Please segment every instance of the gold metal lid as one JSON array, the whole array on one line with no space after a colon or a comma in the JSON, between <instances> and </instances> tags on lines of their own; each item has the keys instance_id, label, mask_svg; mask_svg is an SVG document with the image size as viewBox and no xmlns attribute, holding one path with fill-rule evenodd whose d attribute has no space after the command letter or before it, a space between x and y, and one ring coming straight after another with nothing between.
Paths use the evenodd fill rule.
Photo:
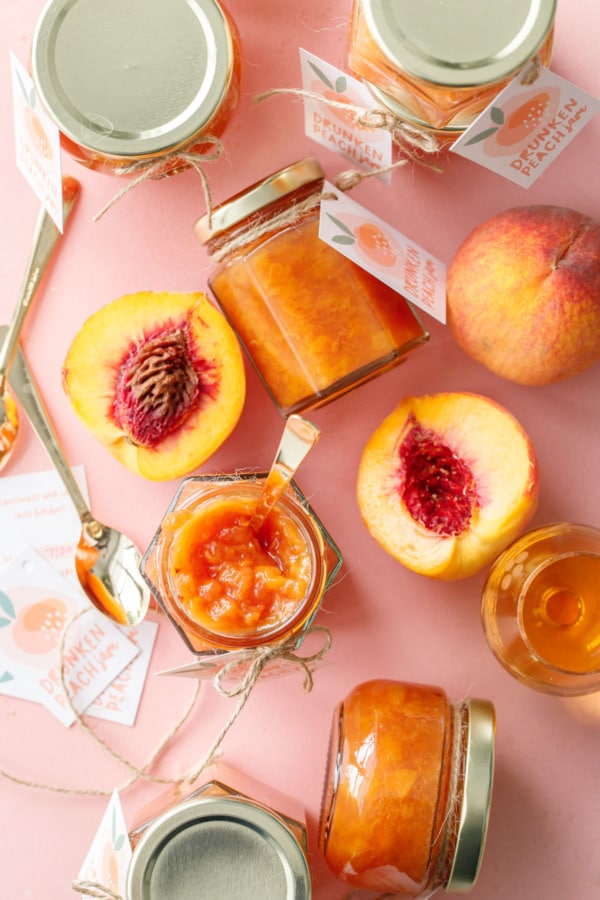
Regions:
<instances>
[{"instance_id":1,"label":"gold metal lid","mask_svg":"<svg viewBox=\"0 0 600 900\"><path fill-rule=\"evenodd\" d=\"M309 900L311 893L311 881L305 854L292 832L281 820L263 807L238 797L204 797L183 802L155 819L144 832L135 847L127 873L126 900L180 900L185 897L193 897L197 900L233 900L242 896L248 900Z\"/></svg>"},{"instance_id":2,"label":"gold metal lid","mask_svg":"<svg viewBox=\"0 0 600 900\"><path fill-rule=\"evenodd\" d=\"M62 132L75 143L103 155L115 157L145 157L172 150L186 143L210 121L227 92L233 75L233 41L226 17L216 0L58 0L51 0L43 9L35 31L32 49L32 76L41 101Z\"/></svg>"},{"instance_id":3,"label":"gold metal lid","mask_svg":"<svg viewBox=\"0 0 600 900\"><path fill-rule=\"evenodd\" d=\"M487 700L470 699L465 702L467 732L464 739L464 755L465 765L461 804L454 856L450 873L445 890L452 892L465 892L471 889L477 878L483 854L489 818L494 770L495 740L495 714L493 705Z\"/></svg>"},{"instance_id":4,"label":"gold metal lid","mask_svg":"<svg viewBox=\"0 0 600 900\"><path fill-rule=\"evenodd\" d=\"M314 182L323 181L325 174L317 159L305 158L276 172L246 189L213 209L211 215L209 225L209 215L204 215L195 223L194 230L198 239L203 243L225 231L248 217L298 189Z\"/></svg>"},{"instance_id":5,"label":"gold metal lid","mask_svg":"<svg viewBox=\"0 0 600 900\"><path fill-rule=\"evenodd\" d=\"M370 33L379 48L395 67L412 76L438 85L464 87L487 84L504 79L518 70L533 58L544 42L553 25L557 0L503 0L499 2L483 2L479 0L453 0L452 4L433 0L361 0L361 7Z\"/></svg>"}]
</instances>

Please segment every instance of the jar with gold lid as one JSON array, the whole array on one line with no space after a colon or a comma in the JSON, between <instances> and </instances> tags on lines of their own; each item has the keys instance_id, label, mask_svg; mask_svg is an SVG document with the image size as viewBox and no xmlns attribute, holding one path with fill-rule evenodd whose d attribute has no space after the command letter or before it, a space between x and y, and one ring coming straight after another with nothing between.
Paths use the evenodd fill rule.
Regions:
<instances>
[{"instance_id":1,"label":"jar with gold lid","mask_svg":"<svg viewBox=\"0 0 600 900\"><path fill-rule=\"evenodd\" d=\"M223 132L238 99L241 62L237 29L231 16L218 0L123 0L98 3L93 0L50 0L42 11L35 30L31 54L32 79L40 102L60 131L62 145L79 162L95 170L121 175L151 170L154 177L187 168L186 156L215 150L210 140Z\"/></svg>"},{"instance_id":2,"label":"jar with gold lid","mask_svg":"<svg viewBox=\"0 0 600 900\"><path fill-rule=\"evenodd\" d=\"M126 900L181 900L185 897L208 900L307 900L311 897L311 879L307 861L307 832L304 812L294 800L219 762L201 773L193 784L177 788L159 798L139 824L134 825L129 835L133 852L127 874Z\"/></svg>"},{"instance_id":3,"label":"jar with gold lid","mask_svg":"<svg viewBox=\"0 0 600 900\"><path fill-rule=\"evenodd\" d=\"M508 0L502 3L482 3L477 0L463 0L459 3L445 3L438 0L393 0L354 0L348 51L348 65L351 72L366 82L378 104L412 125L434 133L442 144L454 141L517 73L534 61L546 67L552 54L556 0Z\"/></svg>"},{"instance_id":4,"label":"jar with gold lid","mask_svg":"<svg viewBox=\"0 0 600 900\"><path fill-rule=\"evenodd\" d=\"M379 679L360 684L352 690L334 712L326 779L319 826L319 847L333 873L359 889L395 893L415 898L429 897L439 886L448 891L465 892L473 886L478 874L486 837L493 778L495 733L495 716L492 704L485 700L468 699L454 706L439 687Z\"/></svg>"},{"instance_id":5,"label":"jar with gold lid","mask_svg":"<svg viewBox=\"0 0 600 900\"><path fill-rule=\"evenodd\" d=\"M232 197L195 223L196 236L205 244L214 264L208 285L238 336L275 405L282 415L318 408L399 364L410 351L427 341L428 335L406 299L319 238L319 214L325 174L316 160L308 158L288 166Z\"/></svg>"},{"instance_id":6,"label":"jar with gold lid","mask_svg":"<svg viewBox=\"0 0 600 900\"><path fill-rule=\"evenodd\" d=\"M242 473L228 476L209 475L188 477L179 487L141 563L141 572L160 605L191 651L216 668L233 660L236 653L289 642L300 644L343 560L340 551L294 481L278 500L256 533L251 521L266 478L266 473Z\"/></svg>"}]
</instances>

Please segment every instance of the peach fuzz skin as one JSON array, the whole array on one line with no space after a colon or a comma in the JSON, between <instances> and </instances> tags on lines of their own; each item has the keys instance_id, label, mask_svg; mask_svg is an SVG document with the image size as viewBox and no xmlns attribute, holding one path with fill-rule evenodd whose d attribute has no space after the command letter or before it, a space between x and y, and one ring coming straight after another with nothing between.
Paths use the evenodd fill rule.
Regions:
<instances>
[{"instance_id":1,"label":"peach fuzz skin","mask_svg":"<svg viewBox=\"0 0 600 900\"><path fill-rule=\"evenodd\" d=\"M535 512L539 493L537 459L531 441L517 420L503 407L488 398L465 392L455 392L406 398L373 432L362 454L357 481L357 499L362 518L369 532L391 556L412 571L440 580L454 580L474 575L488 564L523 531ZM466 493L459 487L445 495L446 474L437 485L431 473L451 457L450 468L455 472L463 468L468 478L469 510L467 515L457 515L462 526L453 533L439 533L434 523L417 519L407 505L408 465L402 454L407 436L416 425L427 446L433 447L438 461L433 466L418 465L426 474L419 489L436 516L452 508L453 498Z\"/></svg>"},{"instance_id":2,"label":"peach fuzz skin","mask_svg":"<svg viewBox=\"0 0 600 900\"><path fill-rule=\"evenodd\" d=\"M600 357L600 223L574 210L557 206L542 205L511 208L492 217L476 227L459 248L449 266L447 281L448 324L459 346L471 357L501 377L523 385L545 385L571 377L583 371Z\"/></svg>"}]
</instances>

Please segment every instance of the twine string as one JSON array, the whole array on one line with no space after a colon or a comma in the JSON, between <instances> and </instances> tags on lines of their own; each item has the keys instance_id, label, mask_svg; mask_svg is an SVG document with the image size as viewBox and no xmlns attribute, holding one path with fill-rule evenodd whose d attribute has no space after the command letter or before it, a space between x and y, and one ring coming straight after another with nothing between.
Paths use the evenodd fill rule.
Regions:
<instances>
[{"instance_id":1,"label":"twine string","mask_svg":"<svg viewBox=\"0 0 600 900\"><path fill-rule=\"evenodd\" d=\"M531 64L525 68L521 75L520 82L524 85L531 85L536 81L541 73L542 67L540 56L536 55L531 61Z\"/></svg>"},{"instance_id":2,"label":"twine string","mask_svg":"<svg viewBox=\"0 0 600 900\"><path fill-rule=\"evenodd\" d=\"M108 201L95 215L93 220L97 221L129 192L145 181L173 171L180 164L193 168L200 176L202 182L208 218L210 224L212 213L212 201L209 182L200 161L205 162L215 161L223 155L223 144L217 137L210 135L203 135L201 141L202 145L208 145L214 147L212 151L207 151L188 149L180 149L161 156L159 160L150 164L146 161L137 161L128 165L121 166L115 169L115 174L122 176L134 175L135 177L131 180Z\"/></svg>"},{"instance_id":3,"label":"twine string","mask_svg":"<svg viewBox=\"0 0 600 900\"><path fill-rule=\"evenodd\" d=\"M302 99L312 100L332 108L342 110L352 115L357 126L372 130L382 130L390 133L392 142L398 153L400 158L389 165L363 172L355 169L350 169L341 173L336 180L336 187L343 192L348 191L367 178L384 174L412 162L440 173L441 169L425 157L439 153L440 147L435 136L424 129L406 122L391 111L380 107L368 108L328 98L316 92L290 88L275 88L254 96L254 103L260 103L276 95L287 94Z\"/></svg>"},{"instance_id":4,"label":"twine string","mask_svg":"<svg viewBox=\"0 0 600 900\"><path fill-rule=\"evenodd\" d=\"M105 885L87 880L74 881L71 886L73 890L86 897L97 898L97 900L124 900L120 894L113 891Z\"/></svg>"}]
</instances>

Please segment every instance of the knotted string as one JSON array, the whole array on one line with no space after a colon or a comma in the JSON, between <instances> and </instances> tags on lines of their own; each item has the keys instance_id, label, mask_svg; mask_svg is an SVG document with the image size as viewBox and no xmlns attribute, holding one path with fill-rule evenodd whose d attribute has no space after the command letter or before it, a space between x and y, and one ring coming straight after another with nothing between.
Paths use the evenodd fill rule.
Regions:
<instances>
[{"instance_id":1,"label":"knotted string","mask_svg":"<svg viewBox=\"0 0 600 900\"><path fill-rule=\"evenodd\" d=\"M201 141L202 145L207 144L214 148L212 152L190 149L180 149L161 156L154 164L143 160L119 167L113 171L119 176L136 175L121 189L112 198L94 217L94 221L98 221L106 212L128 193L144 181L167 174L177 168L180 163L192 168L198 173L201 179L205 196L205 202L210 226L212 211L212 202L209 181L199 161L205 162L214 161L220 158L223 153L223 144L218 138L211 135L203 135Z\"/></svg>"},{"instance_id":2,"label":"knotted string","mask_svg":"<svg viewBox=\"0 0 600 900\"><path fill-rule=\"evenodd\" d=\"M525 85L531 85L537 80L541 72L542 64L539 55L537 55L531 60L531 64L524 69L521 75L520 82Z\"/></svg>"},{"instance_id":3,"label":"knotted string","mask_svg":"<svg viewBox=\"0 0 600 900\"><path fill-rule=\"evenodd\" d=\"M354 118L356 125L369 130L382 130L390 133L392 142L400 157L397 161L389 165L363 172L355 169L351 169L341 173L336 180L336 185L340 191L348 191L367 178L383 174L405 165L410 161L440 173L441 169L423 156L439 153L440 146L434 135L424 129L406 122L392 112L381 107L367 108L325 97L319 93L299 89L283 88L270 90L254 96L254 102L258 103L280 94L290 94L301 99L308 99L350 113Z\"/></svg>"}]
</instances>

